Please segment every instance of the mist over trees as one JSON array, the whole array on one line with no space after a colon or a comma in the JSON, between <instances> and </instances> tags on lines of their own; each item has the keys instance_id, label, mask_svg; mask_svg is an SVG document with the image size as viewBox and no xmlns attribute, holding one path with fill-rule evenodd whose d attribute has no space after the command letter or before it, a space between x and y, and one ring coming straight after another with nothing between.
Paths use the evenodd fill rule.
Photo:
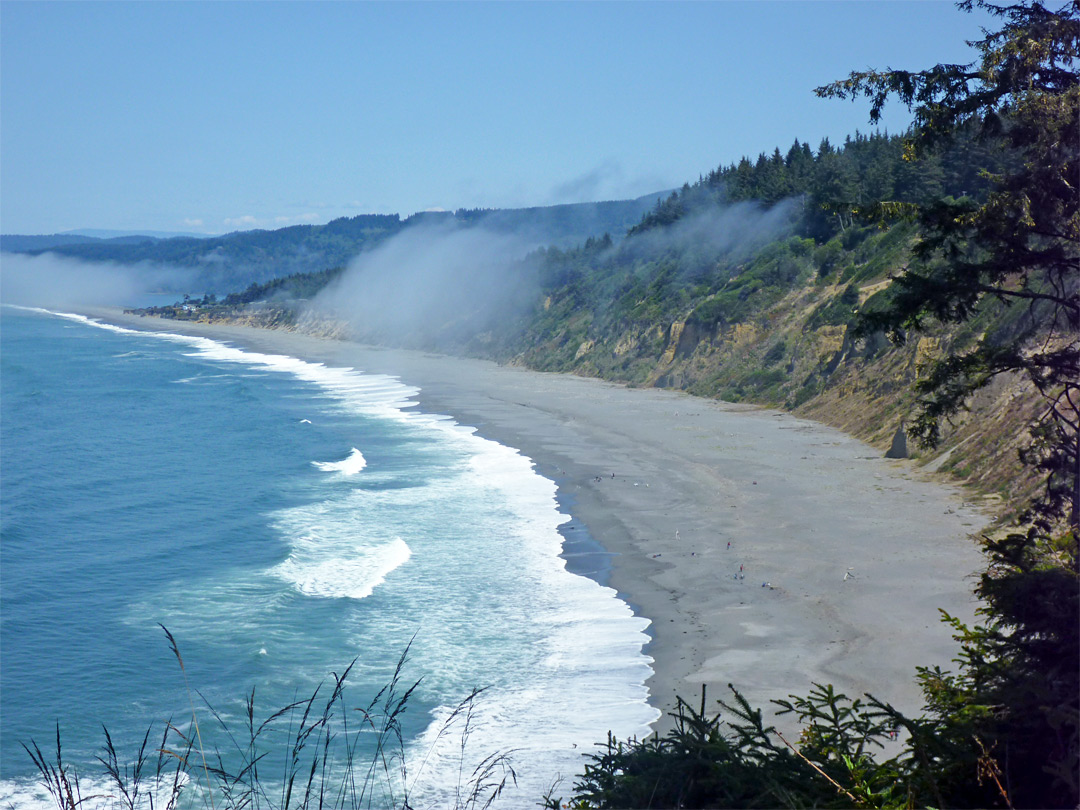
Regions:
<instances>
[{"instance_id":1,"label":"mist over trees","mask_svg":"<svg viewBox=\"0 0 1080 810\"><path fill-rule=\"evenodd\" d=\"M3 235L0 239L0 251L37 255L47 252L88 263L107 263L116 265L170 267L187 272L188 286L175 286L172 291L224 294L285 276L321 272L329 268L344 266L358 256L411 229L436 225L465 228L482 227L491 233L510 234L535 246L551 244L569 246L605 232L622 234L640 219L657 195L650 195L634 200L571 204L519 209L461 209L457 211L422 212L409 216L368 214L336 219L323 225L297 225L274 230L241 231L209 238L180 237L162 238L132 236L107 239L70 235L38 236Z\"/></svg>"}]
</instances>

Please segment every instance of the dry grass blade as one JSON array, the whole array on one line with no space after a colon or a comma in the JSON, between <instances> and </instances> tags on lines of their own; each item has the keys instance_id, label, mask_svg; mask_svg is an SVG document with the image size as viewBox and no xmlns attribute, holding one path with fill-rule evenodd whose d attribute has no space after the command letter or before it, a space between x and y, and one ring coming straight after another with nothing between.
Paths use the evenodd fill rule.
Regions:
<instances>
[{"instance_id":1,"label":"dry grass blade","mask_svg":"<svg viewBox=\"0 0 1080 810\"><path fill-rule=\"evenodd\" d=\"M779 731L774 729L773 732L793 753L812 768L829 782L840 792L847 796L852 801L854 805L859 806L863 804L851 793L833 779L818 766L810 760L799 750L790 744L786 739Z\"/></svg>"},{"instance_id":2,"label":"dry grass blade","mask_svg":"<svg viewBox=\"0 0 1080 810\"><path fill-rule=\"evenodd\" d=\"M309 696L274 711L263 721L257 722L254 689L244 698L245 734L235 735L226 720L229 713L217 711L200 692L192 689L174 636L162 626L185 679L193 721L182 729L167 721L159 745L150 746L151 729L145 733L132 758L125 761L107 727L102 753L96 757L114 790L102 795L82 796L76 771L64 761L58 724L55 757L47 757L32 740L24 746L58 810L83 810L90 802L95 810L176 810L183 794L183 806L231 810L359 810L363 808L412 809L410 790L416 780L410 772L403 717L421 682L404 680L409 648L401 656L390 679L360 712L363 718L358 722L346 702L346 682L356 663L356 659L340 674L332 673L333 687L329 694L320 683ZM475 689L444 721L435 741L458 728L462 728L456 788L451 777L435 786L442 791L433 801L456 810L488 808L518 781L508 754L492 753L474 766L466 763L466 745L475 727L475 703L483 690ZM205 748L192 695L197 694L216 721L227 742L227 753ZM281 755L283 767L267 778L266 761ZM419 770L433 753L429 748ZM189 783L195 794L184 792Z\"/></svg>"},{"instance_id":3,"label":"dry grass blade","mask_svg":"<svg viewBox=\"0 0 1080 810\"><path fill-rule=\"evenodd\" d=\"M159 623L159 627L163 630L169 642L171 650L177 659L185 684L185 689L187 693L197 740L209 797L212 809L216 810L205 753L191 689L188 680L182 657L175 639L169 630L163 625Z\"/></svg>"}]
</instances>

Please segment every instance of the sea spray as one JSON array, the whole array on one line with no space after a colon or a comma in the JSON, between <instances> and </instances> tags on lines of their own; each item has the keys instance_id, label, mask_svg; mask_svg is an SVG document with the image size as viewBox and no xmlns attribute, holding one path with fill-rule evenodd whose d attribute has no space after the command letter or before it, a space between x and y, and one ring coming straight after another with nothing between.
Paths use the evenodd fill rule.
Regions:
<instances>
[{"instance_id":1,"label":"sea spray","mask_svg":"<svg viewBox=\"0 0 1080 810\"><path fill-rule=\"evenodd\" d=\"M337 472L345 476L354 475L360 472L365 468L367 463L365 458L359 449L352 448L348 457L340 461L334 462L329 462L311 461L312 465L321 470L328 472Z\"/></svg>"}]
</instances>

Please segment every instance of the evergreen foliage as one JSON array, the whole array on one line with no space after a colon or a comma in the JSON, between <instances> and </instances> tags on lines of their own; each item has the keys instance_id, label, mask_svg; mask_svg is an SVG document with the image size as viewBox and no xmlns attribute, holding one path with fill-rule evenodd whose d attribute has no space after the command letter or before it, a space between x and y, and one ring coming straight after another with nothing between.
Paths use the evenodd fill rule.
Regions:
<instances>
[{"instance_id":1,"label":"evergreen foliage","mask_svg":"<svg viewBox=\"0 0 1080 810\"><path fill-rule=\"evenodd\" d=\"M273 279L263 283L254 282L241 292L230 293L220 300L213 294L206 294L200 299L193 299L185 295L183 300L170 305L127 310L135 314L181 319L190 319L203 316L212 318L227 317L252 304L261 303L270 303L280 306L288 306L295 316L295 307L300 302L313 297L344 272L344 267L337 267L317 272L294 274Z\"/></svg>"},{"instance_id":2,"label":"evergreen foliage","mask_svg":"<svg viewBox=\"0 0 1080 810\"><path fill-rule=\"evenodd\" d=\"M906 137L878 132L869 135L857 133L835 148L826 137L815 151L796 139L784 156L777 147L770 157L763 152L754 161L744 156L739 162L715 169L697 182L658 200L654 208L630 231L630 235L670 225L702 209L739 202L752 201L770 206L796 196L802 200L800 234L824 241L852 226L857 208L885 199L915 204L949 195L982 198L990 188L986 177L971 167L980 166L994 172L1003 168L1008 156L999 149L978 140L973 131L965 130L951 143L923 151L916 162L905 151Z\"/></svg>"},{"instance_id":3,"label":"evergreen foliage","mask_svg":"<svg viewBox=\"0 0 1080 810\"><path fill-rule=\"evenodd\" d=\"M252 283L244 292L228 294L221 303L226 306L238 306L255 302L286 298L291 299L307 299L313 297L335 279L343 273L344 267L337 267L313 273L296 274L271 280L262 284Z\"/></svg>"},{"instance_id":4,"label":"evergreen foliage","mask_svg":"<svg viewBox=\"0 0 1080 810\"><path fill-rule=\"evenodd\" d=\"M886 100L894 94L915 111L917 126L907 144L907 156L924 153L963 134L981 144L1006 146L1011 159L1001 168L983 167L988 189L983 199L944 197L911 207L881 197L867 212L884 218L901 214L919 221L923 237L915 252L917 260L898 279L892 306L866 319L862 332L884 329L899 343L927 322L960 323L977 317L981 307L996 301L1028 309L1022 326L1012 336L988 335L964 353L953 353L936 362L921 387L922 407L913 432L931 446L938 441L940 420L960 410L972 393L1000 374L1014 371L1027 377L1047 400L1046 416L1037 427L1029 456L1047 475L1047 491L1033 508L1042 531L1066 515L1075 533L1080 512L1080 429L1080 83L1075 70L1080 54L1080 12L1074 2L1054 13L1038 3L999 6L980 0L977 4L1003 20L1003 27L976 44L981 60L973 65L941 65L920 73L901 71L854 73L846 80L818 89L819 95L852 98L862 95L872 98L871 117L876 120Z\"/></svg>"},{"instance_id":5,"label":"evergreen foliage","mask_svg":"<svg viewBox=\"0 0 1080 810\"><path fill-rule=\"evenodd\" d=\"M925 72L861 72L818 91L823 95L870 98L875 119L886 99L895 95L915 111L917 125L908 148L912 155L954 137L960 129L973 130L980 141L1006 143L1014 158L1003 170L987 175L990 190L983 200L945 198L903 212L918 221L924 236L913 263L899 278L891 305L865 317L862 332L885 328L897 342L931 322L958 323L978 319L985 307L1004 305L1022 310L1010 329L991 331L970 345L936 358L918 387L919 409L913 432L930 446L938 442L940 422L963 408L972 394L1001 374L1026 377L1046 403L1033 424L1023 458L1041 472L1046 485L1012 534L985 543L990 565L976 589L986 603L987 625L971 629L955 623L963 647L960 676L924 673L924 689L944 717L957 724L950 732L986 748L1013 804L1031 807L1076 806L1080 792L1080 610L1077 539L1080 534L1080 95L1080 6L1073 2L1054 11L1037 2L1002 6L979 0L965 0L960 8L981 7L1002 21L1002 27L975 44L980 59L970 65L939 65ZM879 216L893 213L892 206L877 206ZM953 770L962 769L963 758L953 761Z\"/></svg>"}]
</instances>

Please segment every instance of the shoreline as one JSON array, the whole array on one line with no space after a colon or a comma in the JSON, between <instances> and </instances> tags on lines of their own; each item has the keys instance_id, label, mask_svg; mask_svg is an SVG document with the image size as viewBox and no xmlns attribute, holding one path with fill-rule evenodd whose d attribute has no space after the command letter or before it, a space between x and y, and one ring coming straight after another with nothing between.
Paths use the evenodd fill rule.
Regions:
<instances>
[{"instance_id":1,"label":"shoreline","mask_svg":"<svg viewBox=\"0 0 1080 810\"><path fill-rule=\"evenodd\" d=\"M784 731L794 727L774 720L767 701L808 692L814 683L831 683L854 699L866 691L908 713L918 713L923 703L914 678L916 665L951 667L958 648L939 616L939 607L968 623L975 617L970 577L983 569L982 555L970 537L990 521L955 488L926 480L910 462L886 461L879 452L838 431L780 412L708 400L662 389L632 389L599 380L499 366L491 362L369 346L243 326L162 320L98 309L85 314L128 328L206 336L255 350L393 376L419 388L418 407L425 412L444 414L531 458L538 473L557 483L559 508L572 518L561 529L568 569L614 588L638 615L649 619L650 703L663 713L653 728L665 730L677 695L693 703L706 683L710 701L730 698L729 682Z\"/></svg>"}]
</instances>

